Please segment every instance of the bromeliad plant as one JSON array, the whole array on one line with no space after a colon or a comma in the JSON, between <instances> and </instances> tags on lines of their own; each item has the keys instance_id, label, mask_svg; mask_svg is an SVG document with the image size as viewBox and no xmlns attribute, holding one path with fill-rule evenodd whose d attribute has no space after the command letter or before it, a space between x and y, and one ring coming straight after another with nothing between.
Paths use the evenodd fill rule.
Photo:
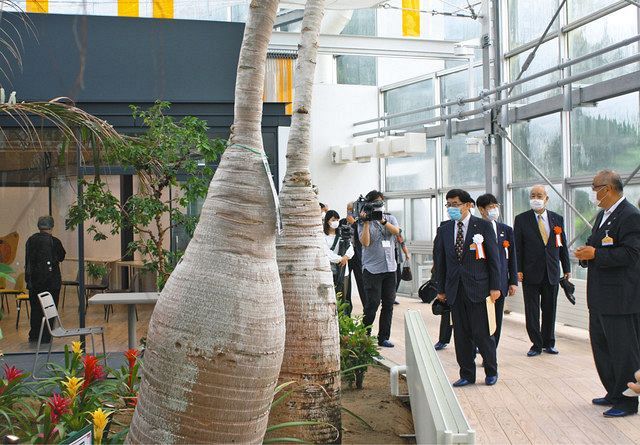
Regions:
<instances>
[{"instance_id":1,"label":"bromeliad plant","mask_svg":"<svg viewBox=\"0 0 640 445\"><path fill-rule=\"evenodd\" d=\"M25 382L27 375L14 367L4 365L5 376L0 382L0 435L12 434L18 436L21 442L40 443L58 443L89 425L93 425L94 435L94 443L99 444L104 442L109 417L117 411L134 407L137 400L139 359L139 350L129 350L125 354L129 365L118 371L106 369L100 364L99 357L83 353L81 342L73 342L70 347L65 345L65 356L64 365L48 364L52 376L38 383ZM108 443L120 443L128 430L124 430L109 439ZM106 379L106 374L112 374L116 379ZM103 410L103 406L110 406L110 410Z\"/></svg>"}]
</instances>

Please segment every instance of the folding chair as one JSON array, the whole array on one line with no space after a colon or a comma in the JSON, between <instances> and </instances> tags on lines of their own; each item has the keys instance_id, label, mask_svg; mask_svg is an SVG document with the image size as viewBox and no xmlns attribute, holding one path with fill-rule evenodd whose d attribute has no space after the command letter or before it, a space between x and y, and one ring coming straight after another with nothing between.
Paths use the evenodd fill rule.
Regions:
<instances>
[{"instance_id":1,"label":"folding chair","mask_svg":"<svg viewBox=\"0 0 640 445\"><path fill-rule=\"evenodd\" d=\"M68 286L76 287L78 290L79 286L79 271L76 275L76 279L75 281L71 280L63 280L61 284L62 284L62 291L63 289L62 298L62 303L61 307L64 308L64 306L66 298L66 290Z\"/></svg>"},{"instance_id":2,"label":"folding chair","mask_svg":"<svg viewBox=\"0 0 640 445\"><path fill-rule=\"evenodd\" d=\"M49 292L43 292L37 295L44 315L41 324L32 374L34 379L41 379L35 375L42 337L45 327L47 328L51 336L47 358L48 363L51 353L53 338L72 337L86 335L91 336L92 350L95 356L95 351L94 334L100 334L102 338L103 350L105 366L107 366L106 348L104 336L104 327L91 327L72 329L65 329L62 325L59 315L52 296Z\"/></svg>"}]
</instances>

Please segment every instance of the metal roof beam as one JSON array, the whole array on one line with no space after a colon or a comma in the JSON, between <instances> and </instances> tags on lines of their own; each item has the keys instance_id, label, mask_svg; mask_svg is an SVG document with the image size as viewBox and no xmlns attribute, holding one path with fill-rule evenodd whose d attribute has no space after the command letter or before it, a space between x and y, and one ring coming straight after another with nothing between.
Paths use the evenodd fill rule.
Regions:
<instances>
[{"instance_id":1,"label":"metal roof beam","mask_svg":"<svg viewBox=\"0 0 640 445\"><path fill-rule=\"evenodd\" d=\"M454 46L459 42L439 40L417 39L365 36L337 35L319 35L319 44L318 53L322 54L343 55L360 55L409 58L443 59L462 58L454 55ZM300 37L299 33L279 32L273 32L269 47L270 51L286 50L291 51L297 51Z\"/></svg>"}]
</instances>

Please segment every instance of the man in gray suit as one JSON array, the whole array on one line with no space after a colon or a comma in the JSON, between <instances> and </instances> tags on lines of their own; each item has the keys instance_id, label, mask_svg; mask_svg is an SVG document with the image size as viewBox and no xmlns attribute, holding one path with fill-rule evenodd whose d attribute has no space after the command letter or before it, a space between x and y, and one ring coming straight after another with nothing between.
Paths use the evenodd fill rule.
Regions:
<instances>
[{"instance_id":1,"label":"man in gray suit","mask_svg":"<svg viewBox=\"0 0 640 445\"><path fill-rule=\"evenodd\" d=\"M591 199L594 204L601 208L586 244L578 248L575 254L582 266L588 268L587 291L587 300L589 311L589 327L591 343L595 364L601 381L607 392L605 396L593 399L592 404L612 407L603 413L605 417L621 417L638 413L638 397L624 397L623 392L627 387L627 382L635 380L634 373L640 366L640 211L623 197L623 184L619 175L611 170L603 170L593 178Z\"/></svg>"}]
</instances>

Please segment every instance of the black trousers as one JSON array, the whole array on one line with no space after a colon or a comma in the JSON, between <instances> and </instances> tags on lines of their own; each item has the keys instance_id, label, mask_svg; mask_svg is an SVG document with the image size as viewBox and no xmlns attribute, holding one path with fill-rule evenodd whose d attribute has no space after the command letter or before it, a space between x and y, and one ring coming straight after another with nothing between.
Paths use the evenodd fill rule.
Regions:
<instances>
[{"instance_id":1,"label":"black trousers","mask_svg":"<svg viewBox=\"0 0 640 445\"><path fill-rule=\"evenodd\" d=\"M395 272L389 272L377 274L373 274L366 270L363 270L363 282L367 300L365 308L363 321L366 326L370 326L374 323L378 307L382 305L379 322L378 339L379 343L390 338L390 333L392 321L393 305L395 298L396 276Z\"/></svg>"},{"instance_id":2,"label":"black trousers","mask_svg":"<svg viewBox=\"0 0 640 445\"><path fill-rule=\"evenodd\" d=\"M495 343L497 348L500 338L503 319L504 312L505 296L501 296L495 303L496 317L496 330L494 334Z\"/></svg>"},{"instance_id":3,"label":"black trousers","mask_svg":"<svg viewBox=\"0 0 640 445\"><path fill-rule=\"evenodd\" d=\"M441 316L438 342L447 344L450 343L452 334L451 317L450 311ZM494 336L496 347L497 348L499 342L503 320L505 297L501 297L495 302L496 312L496 330Z\"/></svg>"},{"instance_id":4,"label":"black trousers","mask_svg":"<svg viewBox=\"0 0 640 445\"><path fill-rule=\"evenodd\" d=\"M402 265L403 264L399 263L396 272L396 288L395 286L396 293L398 289L401 281L402 271Z\"/></svg>"},{"instance_id":5,"label":"black trousers","mask_svg":"<svg viewBox=\"0 0 640 445\"><path fill-rule=\"evenodd\" d=\"M460 378L475 382L476 378L475 353L476 345L483 359L484 370L487 377L498 375L497 365L496 346L494 338L489 333L486 302L476 303L467 298L464 288L460 283L452 312L456 358L460 368Z\"/></svg>"},{"instance_id":6,"label":"black trousers","mask_svg":"<svg viewBox=\"0 0 640 445\"><path fill-rule=\"evenodd\" d=\"M546 273L545 274L542 284L535 284L535 285L523 283L523 290L525 307L526 327L528 335L532 344L531 348L540 351L544 348L555 346L555 327L557 298L559 285L550 285ZM540 310L542 310L542 324L540 324Z\"/></svg>"},{"instance_id":7,"label":"black trousers","mask_svg":"<svg viewBox=\"0 0 640 445\"><path fill-rule=\"evenodd\" d=\"M366 306L366 293L364 288L362 267L361 263L360 258L354 255L350 261L349 259L349 285L345 293L346 302L347 300L352 308L351 297L351 282L351 274L353 274L363 308L367 307Z\"/></svg>"},{"instance_id":8,"label":"black trousers","mask_svg":"<svg viewBox=\"0 0 640 445\"><path fill-rule=\"evenodd\" d=\"M638 397L627 397L621 394L627 387L627 382L635 381L634 372L640 368L640 313L620 315L608 315L598 314L590 311L589 318L589 328L592 350L597 371L601 381L607 392L605 398L612 402L615 408L633 412L638 412Z\"/></svg>"},{"instance_id":9,"label":"black trousers","mask_svg":"<svg viewBox=\"0 0 640 445\"><path fill-rule=\"evenodd\" d=\"M450 343L452 334L451 316L451 312L447 312L441 315L439 332L439 342L447 344Z\"/></svg>"},{"instance_id":10,"label":"black trousers","mask_svg":"<svg viewBox=\"0 0 640 445\"><path fill-rule=\"evenodd\" d=\"M49 291L53 298L56 308L58 305L60 288L56 289L51 289L29 290L30 314L30 323L29 340L37 341L39 335L42 319L44 315L38 298L38 294L45 291ZM42 342L49 342L51 337L46 327L43 330Z\"/></svg>"}]
</instances>

